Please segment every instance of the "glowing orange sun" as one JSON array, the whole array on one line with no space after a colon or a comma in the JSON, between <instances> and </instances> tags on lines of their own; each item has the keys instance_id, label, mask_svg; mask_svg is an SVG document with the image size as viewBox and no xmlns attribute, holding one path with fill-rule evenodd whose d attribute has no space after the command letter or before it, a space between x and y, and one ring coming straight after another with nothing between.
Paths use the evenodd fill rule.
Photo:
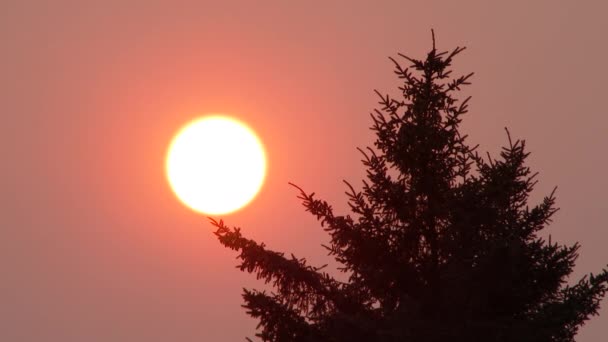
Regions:
<instances>
[{"instance_id":1,"label":"glowing orange sun","mask_svg":"<svg viewBox=\"0 0 608 342\"><path fill-rule=\"evenodd\" d=\"M253 131L244 123L225 116L209 116L194 120L186 124L175 136L170 144L166 159L166 174L172 190L182 203L197 212L215 215L233 212L245 206L257 195L264 181L266 170L266 157L262 143Z\"/></svg>"}]
</instances>

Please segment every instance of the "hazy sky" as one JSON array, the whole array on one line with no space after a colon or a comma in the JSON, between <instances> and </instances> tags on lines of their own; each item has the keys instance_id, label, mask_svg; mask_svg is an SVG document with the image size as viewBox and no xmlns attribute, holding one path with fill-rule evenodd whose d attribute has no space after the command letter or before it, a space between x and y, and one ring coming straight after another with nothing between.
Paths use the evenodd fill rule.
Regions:
<instances>
[{"instance_id":1,"label":"hazy sky","mask_svg":"<svg viewBox=\"0 0 608 342\"><path fill-rule=\"evenodd\" d=\"M439 50L465 45L469 48L455 61L455 74L474 72L473 84L461 94L474 96L462 130L484 151L496 152L506 142L505 125L515 137L526 139L531 153L530 166L540 173L535 201L557 185L559 211L548 231L556 241L583 244L574 277L600 269L607 263L608 115L606 108L608 8L604 1L375 1L239 1L194 1L187 3L148 1L4 1L0 2L0 151L2 155L0 209L0 341L241 341L254 334L255 324L240 307L242 287L260 287L254 276L236 270L236 254L218 244L206 219L183 206L170 192L162 165L171 136L185 122L211 111L231 114L253 127L266 144L269 163L268 178L258 198L242 211L223 217L231 225L241 226L247 236L266 242L270 248L293 252L315 264L325 264L325 251L319 246L328 240L313 217L304 212L288 180L331 201L339 212L346 212L343 178L357 184L364 174L356 148L372 144L369 114L378 101L372 89L390 92L398 86L388 57L400 52L423 58L431 45L430 29L435 28ZM598 341L608 334L608 300L601 313L580 331L578 342Z\"/></svg>"}]
</instances>

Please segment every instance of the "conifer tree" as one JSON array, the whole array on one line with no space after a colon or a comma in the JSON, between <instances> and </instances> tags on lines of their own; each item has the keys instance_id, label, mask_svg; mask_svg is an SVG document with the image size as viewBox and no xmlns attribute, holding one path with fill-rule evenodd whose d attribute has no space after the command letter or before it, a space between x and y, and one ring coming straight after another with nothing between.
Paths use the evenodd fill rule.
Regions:
<instances>
[{"instance_id":1,"label":"conifer tree","mask_svg":"<svg viewBox=\"0 0 608 342\"><path fill-rule=\"evenodd\" d=\"M396 74L403 82L397 98L378 92L380 107L371 116L376 139L373 146L360 150L367 175L359 191L347 181L345 187L351 214L337 215L330 204L295 186L306 210L316 217L330 237L328 250L349 277L347 282L338 281L319 267L309 266L304 258L288 257L244 236L239 228L230 228L222 221L210 220L216 228L215 234L223 245L237 251L242 269L275 286L272 293L245 289L243 296L247 313L259 321L259 338L264 341L405 341L428 342L451 341L543 341L562 342L573 341L579 327L597 311L608 284L607 270L584 277L577 282L568 281L578 255L579 245L561 245L538 234L550 223L556 211L554 191L537 204L530 206L527 201L536 183L536 175L525 164L528 155L523 140L512 140L507 130L508 143L497 158L479 155L476 146L470 147L458 129L470 98L460 100L455 95L473 74L453 78L450 69L453 59L465 48L457 48L450 52L437 52L433 36L433 47L423 61L401 55L408 68L392 58Z\"/></svg>"}]
</instances>

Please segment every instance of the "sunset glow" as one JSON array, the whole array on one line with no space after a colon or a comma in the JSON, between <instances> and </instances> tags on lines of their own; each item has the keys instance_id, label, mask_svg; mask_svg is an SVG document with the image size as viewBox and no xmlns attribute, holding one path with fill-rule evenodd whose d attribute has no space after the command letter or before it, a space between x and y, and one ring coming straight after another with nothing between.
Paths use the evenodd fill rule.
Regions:
<instances>
[{"instance_id":1,"label":"sunset glow","mask_svg":"<svg viewBox=\"0 0 608 342\"><path fill-rule=\"evenodd\" d=\"M550 326L531 318L536 313L553 321L580 320L582 315L547 314L558 305L527 305L524 315L509 311L527 296L558 301L557 277L548 295L538 281L515 297L495 295L529 283L527 272L569 268L539 251L513 239L529 229L516 221L523 215L541 224L537 208L556 189L556 214L548 230L536 234L547 243L581 244L574 274L563 285L574 286L581 277L608 267L608 111L605 101L608 82L608 1L198 1L0 1L0 60L1 152L0 267L2 271L0 341L121 342L262 341L261 316L252 318L241 294L258 289L291 309L314 308L313 315L275 315L280 321L305 323L319 342L332 338L316 332L327 327L345 331L336 341L374 341L374 337L399 340L398 332L442 333L459 342L448 330L506 331L503 339L548 341L534 334L514 336L521 330L515 316L547 332ZM238 228L251 257L266 255L253 242L288 259L289 268L305 260L307 269L323 272L321 294L307 295L312 302L281 301L276 294L289 293L295 298L307 293L296 281L278 292L273 280L257 279L258 266L241 273L241 251L222 245L217 234ZM435 45L435 57L448 57L455 48L466 48L445 67L454 72L440 84L446 92L454 80L474 72L469 85L453 90L455 100L414 106L404 95L426 95L405 88L397 64L422 82L427 78L410 59L425 60ZM527 165L539 182L523 203L513 193L523 182L500 180L516 167L492 171L469 163L478 158L503 166L502 147L510 146L507 128L513 142L524 139L530 155ZM367 249L360 255L376 259L352 269L366 272L380 291L347 284L350 275L325 247L351 240ZM450 138L452 122L436 120L446 110L457 110L470 95L457 141L465 136L473 155L462 146L453 164L441 168L431 157L444 158L454 151L432 141ZM608 342L608 295L595 316L580 328L574 342ZM306 210L299 187L314 198L317 212L330 204L335 226L356 223L352 237L332 238L332 227ZM395 248L404 238L428 253L431 243L456 249L419 256ZM336 313L334 324L319 318L341 306L342 289L356 289L345 298L356 319ZM392 126L396 135L384 145L376 146L375 124ZM351 195L376 194L363 213L353 212ZM428 188L432 196L411 193L405 169L421 174L413 188ZM443 129L442 133L433 132L404 116L407 110ZM395 114L386 122L374 122L388 95ZM390 175L391 189L369 188L376 173ZM475 258L473 268L484 277L464 272L463 260L447 260L456 255ZM495 255L483 265L502 265L507 269L480 271L481 255ZM471 176L436 181L432 176L459 174L470 166ZM400 152L382 153L387 147L403 147L411 156L405 161ZM407 261L436 261L438 267L402 265ZM467 238L460 243L434 236L429 227L450 238ZM496 208L508 201L515 208L499 215ZM378 167L370 176L364 151ZM412 152L423 146L434 151L427 157ZM423 308L426 324L413 315L417 307ZM487 315L490 311L507 324L502 328ZM484 173L493 173L489 183L477 182ZM563 338L576 327L572 322L559 336ZM530 213L515 213L518 205L528 206ZM377 239L390 241L388 246L371 246ZM294 340L276 331L280 342ZM421 239L411 237L418 229L425 232ZM500 226L522 228L512 234ZM301 327L280 330L295 334ZM218 232L214 221L228 228ZM469 182L470 188L452 189ZM433 277L416 280L423 273Z\"/></svg>"},{"instance_id":2,"label":"sunset glow","mask_svg":"<svg viewBox=\"0 0 608 342\"><path fill-rule=\"evenodd\" d=\"M237 210L248 204L260 190L264 180L266 171L266 160L263 146L256 134L244 124L236 120L222 116L210 116L197 119L185 125L175 136L169 147L166 160L166 172L169 183L176 196L188 207L198 212L211 215L226 214Z\"/></svg>"}]
</instances>

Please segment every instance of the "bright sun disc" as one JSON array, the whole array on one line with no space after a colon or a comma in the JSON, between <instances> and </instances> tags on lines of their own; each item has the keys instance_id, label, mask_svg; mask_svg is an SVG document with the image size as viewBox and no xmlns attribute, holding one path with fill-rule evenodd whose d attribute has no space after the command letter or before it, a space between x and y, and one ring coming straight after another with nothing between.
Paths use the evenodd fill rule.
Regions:
<instances>
[{"instance_id":1,"label":"bright sun disc","mask_svg":"<svg viewBox=\"0 0 608 342\"><path fill-rule=\"evenodd\" d=\"M259 191L264 181L266 170L266 159L263 145L251 129L239 121L224 116L210 116L194 120L183 127L175 136L169 147L166 162L166 172L170 186L180 201L195 211L213 215L230 213L243 207L251 201Z\"/></svg>"}]
</instances>

